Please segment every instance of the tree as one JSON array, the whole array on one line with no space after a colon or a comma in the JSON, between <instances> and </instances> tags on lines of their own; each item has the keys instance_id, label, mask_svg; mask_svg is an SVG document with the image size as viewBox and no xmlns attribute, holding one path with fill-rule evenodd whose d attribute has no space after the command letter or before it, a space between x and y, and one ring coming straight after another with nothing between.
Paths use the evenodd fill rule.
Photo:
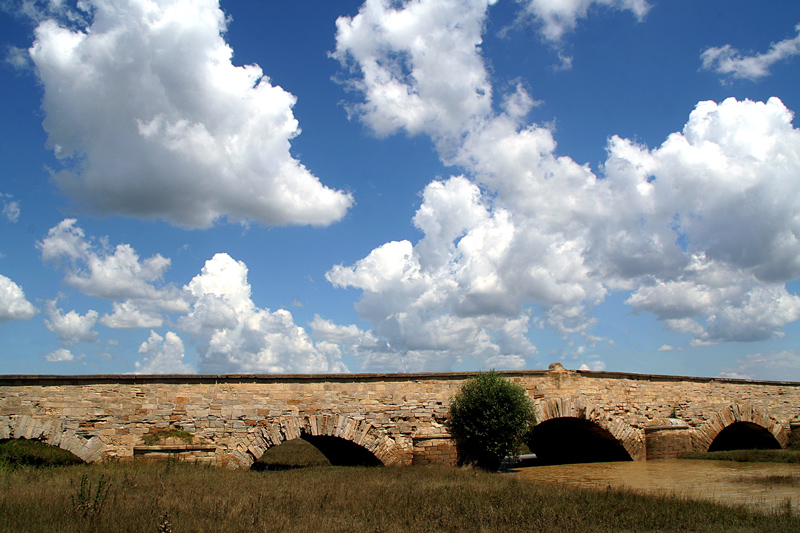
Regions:
<instances>
[{"instance_id":1,"label":"tree","mask_svg":"<svg viewBox=\"0 0 800 533\"><path fill-rule=\"evenodd\" d=\"M452 400L449 413L449 424L450 432L457 440L461 462L492 470L498 469L504 457L518 455L524 438L532 427L535 421L532 401L527 396L524 388L507 380L495 372L491 371L470 377L461 387Z\"/></svg>"}]
</instances>

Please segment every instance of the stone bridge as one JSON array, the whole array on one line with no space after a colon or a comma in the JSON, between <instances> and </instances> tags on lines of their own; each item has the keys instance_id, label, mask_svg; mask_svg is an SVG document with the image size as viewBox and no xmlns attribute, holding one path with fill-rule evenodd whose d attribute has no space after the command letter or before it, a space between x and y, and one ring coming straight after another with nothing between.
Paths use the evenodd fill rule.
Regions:
<instances>
[{"instance_id":1,"label":"stone bridge","mask_svg":"<svg viewBox=\"0 0 800 533\"><path fill-rule=\"evenodd\" d=\"M66 449L89 463L112 458L148 459L166 455L181 459L235 468L249 468L268 448L299 437L313 443L335 464L368 464L403 465L457 462L457 448L446 427L449 401L470 373L438 374L236 375L182 375L0 376L0 439L18 438L35 439ZM604 460L639 460L673 457L682 452L754 447L771 448L787 447L793 431L800 440L800 383L668 376L566 370L556 362L546 371L520 371L500 372L506 378L524 387L535 405L537 423L529 445L542 459L557 462ZM192 434L191 442L166 437L171 429Z\"/></svg>"}]
</instances>

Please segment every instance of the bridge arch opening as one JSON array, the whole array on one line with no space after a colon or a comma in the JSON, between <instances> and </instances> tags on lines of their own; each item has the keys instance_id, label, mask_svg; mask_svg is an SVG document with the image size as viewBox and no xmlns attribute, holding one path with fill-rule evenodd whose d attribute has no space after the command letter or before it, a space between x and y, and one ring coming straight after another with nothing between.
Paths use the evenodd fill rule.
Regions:
<instances>
[{"instance_id":1,"label":"bridge arch opening","mask_svg":"<svg viewBox=\"0 0 800 533\"><path fill-rule=\"evenodd\" d=\"M272 446L265 451L251 466L251 470L260 471L278 471L317 466L326 466L331 464L322 452L307 441L301 438L287 440L280 444Z\"/></svg>"},{"instance_id":2,"label":"bridge arch opening","mask_svg":"<svg viewBox=\"0 0 800 533\"><path fill-rule=\"evenodd\" d=\"M313 435L306 433L302 433L301 438L309 443L319 450L333 466L383 466L383 463L371 452L365 448L353 442L340 437L325 435Z\"/></svg>"},{"instance_id":3,"label":"bridge arch opening","mask_svg":"<svg viewBox=\"0 0 800 533\"><path fill-rule=\"evenodd\" d=\"M365 448L345 439L332 436L316 436L303 432L300 438L292 439L271 447L265 451L263 455L254 462L250 469L260 471L266 470L274 471L317 466L383 466L382 462L373 454Z\"/></svg>"},{"instance_id":4,"label":"bridge arch opening","mask_svg":"<svg viewBox=\"0 0 800 533\"><path fill-rule=\"evenodd\" d=\"M734 422L723 429L714 439L708 449L709 452L720 451L754 449L780 449L781 445L772 433L765 428L757 424L750 422Z\"/></svg>"},{"instance_id":5,"label":"bridge arch opening","mask_svg":"<svg viewBox=\"0 0 800 533\"><path fill-rule=\"evenodd\" d=\"M76 431L70 428L65 427L63 421L52 417L37 418L30 415L13 415L9 416L0 416L0 438L7 439L21 439L41 442L71 453L83 461L89 463L96 462L102 459L106 446L99 436Z\"/></svg>"},{"instance_id":6,"label":"bridge arch opening","mask_svg":"<svg viewBox=\"0 0 800 533\"><path fill-rule=\"evenodd\" d=\"M716 413L698 429L696 439L698 451L720 451L736 449L776 449L786 447L789 443L789 432L763 409L750 404L733 404Z\"/></svg>"},{"instance_id":7,"label":"bridge arch opening","mask_svg":"<svg viewBox=\"0 0 800 533\"><path fill-rule=\"evenodd\" d=\"M589 420L575 417L559 417L544 421L535 426L529 439L528 445L532 452L536 454L539 464L559 464L622 461L631 461L632 457L625 448L608 430Z\"/></svg>"},{"instance_id":8,"label":"bridge arch opening","mask_svg":"<svg viewBox=\"0 0 800 533\"><path fill-rule=\"evenodd\" d=\"M357 419L337 414L327 414L302 417L292 417L277 421L270 425L256 426L249 435L248 440L237 445L239 465L249 468L271 449L282 447L286 442L299 441L289 445L289 449L299 450L298 446L309 446L317 450L329 464L337 466L391 466L411 463L411 454L398 445L396 441L362 418ZM303 453L307 455L314 452L307 447ZM264 469L259 464L255 469Z\"/></svg>"}]
</instances>

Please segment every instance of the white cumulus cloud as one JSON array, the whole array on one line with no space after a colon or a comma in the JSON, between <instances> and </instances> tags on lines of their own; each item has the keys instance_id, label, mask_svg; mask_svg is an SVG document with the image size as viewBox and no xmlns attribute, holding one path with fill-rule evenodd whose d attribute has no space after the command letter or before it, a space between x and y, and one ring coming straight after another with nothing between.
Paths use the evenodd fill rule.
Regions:
<instances>
[{"instance_id":1,"label":"white cumulus cloud","mask_svg":"<svg viewBox=\"0 0 800 533\"><path fill-rule=\"evenodd\" d=\"M43 108L48 141L64 168L52 175L58 186L81 206L94 212L163 219L185 227L208 227L223 216L230 221L254 221L269 225L303 224L326 225L341 219L353 201L350 195L327 187L290 153L290 142L300 131L292 112L296 97L272 83L258 65L236 66L231 63L233 51L223 38L228 21L216 0L91 0L78 3L77 18L48 18L39 24L29 53L44 89Z\"/></svg>"},{"instance_id":2,"label":"white cumulus cloud","mask_svg":"<svg viewBox=\"0 0 800 533\"><path fill-rule=\"evenodd\" d=\"M75 356L71 352L70 350L64 348L60 348L52 352L45 356L45 360L49 362L71 362L76 360Z\"/></svg>"},{"instance_id":3,"label":"white cumulus cloud","mask_svg":"<svg viewBox=\"0 0 800 533\"><path fill-rule=\"evenodd\" d=\"M112 248L103 242L96 243L94 239L86 236L82 228L76 225L76 219L66 219L49 230L47 236L38 244L43 260L57 264L65 270L64 282L85 294L113 300L125 300L125 302L115 304L113 318L109 317L104 321L117 324L110 327L129 327L122 324L140 322L144 317L143 312L151 323L148 327L154 327L152 321L156 320L158 311L186 312L189 308L180 290L170 285L160 287L156 286L170 266L171 260L158 254L142 260L130 244L119 244ZM139 313L138 320L131 315Z\"/></svg>"},{"instance_id":4,"label":"white cumulus cloud","mask_svg":"<svg viewBox=\"0 0 800 533\"><path fill-rule=\"evenodd\" d=\"M364 100L354 106L360 118L379 133L425 133L435 140L443 162L461 167L466 173L429 183L413 221L423 235L416 244L408 240L388 242L352 265L336 265L325 275L334 286L359 288L363 293L356 307L362 319L370 321L381 351L360 351L367 366L380 362L388 368L446 369L465 360L521 362L537 352L529 338L530 325L547 325L565 337L576 335L585 343L595 322L591 312L613 291L630 292L627 302L636 312L653 312L668 328L691 336L693 344L759 340L782 335L783 326L800 319L800 297L788 291L785 283L800 278L800 132L792 126L793 115L780 100L699 102L684 127L653 149L616 136L607 141L608 158L599 177L588 167L560 154L550 128L523 122L532 100L520 89L509 98L527 104L501 106L502 112L491 110L491 87L484 88L486 71L479 50L488 4L480 1L453 4L421 0L402 3L367 2L356 17L338 20L337 57L349 68L350 82ZM594 2L543 2L525 4L564 30L573 27ZM464 61L459 71L449 73L452 93L424 85L440 75L428 58L451 54ZM641 18L649 6L643 2L600 2L611 7L630 10ZM426 36L453 30L460 55L447 44ZM438 9L450 9L459 26L437 17ZM453 101L448 114L440 104L446 93ZM570 344L579 356L583 347Z\"/></svg>"},{"instance_id":5,"label":"white cumulus cloud","mask_svg":"<svg viewBox=\"0 0 800 533\"><path fill-rule=\"evenodd\" d=\"M100 323L108 327L116 329L153 328L158 328L162 326L164 321L162 315L158 312L151 309L144 309L136 301L130 300L126 300L122 302L113 302L112 307L113 311L111 315L103 315L100 319Z\"/></svg>"},{"instance_id":6,"label":"white cumulus cloud","mask_svg":"<svg viewBox=\"0 0 800 533\"><path fill-rule=\"evenodd\" d=\"M7 277L0 275L0 322L19 320L29 320L40 311L26 299L23 289L17 284Z\"/></svg>"},{"instance_id":7,"label":"white cumulus cloud","mask_svg":"<svg viewBox=\"0 0 800 533\"><path fill-rule=\"evenodd\" d=\"M247 279L248 268L242 263L221 252L206 262L200 274L194 277L184 288L193 298L192 310L178 321L179 326L196 339L201 357L199 365L201 371L214 373L237 372L296 373L342 372L348 370L328 345L318 347L302 327L296 325L290 312L281 308L275 311L258 308L251 299L251 289Z\"/></svg>"},{"instance_id":8,"label":"white cumulus cloud","mask_svg":"<svg viewBox=\"0 0 800 533\"><path fill-rule=\"evenodd\" d=\"M378 248L352 266L335 266L325 276L334 286L359 288L364 292L356 307L362 319L372 322L375 333L390 347L388 359L386 349L379 354L386 369L403 370L413 369L446 370L464 360L478 360L485 368L501 362L514 368L524 366L526 358L537 352L526 336L531 317L522 308L519 288L507 286L497 271L508 259L515 231L506 212L500 211L493 215L482 202L479 189L462 176L443 182L433 182L425 190L415 223L426 235L415 247L408 241L390 242Z\"/></svg>"},{"instance_id":9,"label":"white cumulus cloud","mask_svg":"<svg viewBox=\"0 0 800 533\"><path fill-rule=\"evenodd\" d=\"M85 315L81 315L74 310L64 313L62 309L58 308L56 300L49 300L46 304L46 310L48 317L44 322L49 331L54 332L63 346L68 347L80 342L97 342L97 333L91 329L96 325L98 317L98 312L94 310L89 310Z\"/></svg>"},{"instance_id":10,"label":"white cumulus cloud","mask_svg":"<svg viewBox=\"0 0 800 533\"><path fill-rule=\"evenodd\" d=\"M800 350L785 350L772 352L750 354L736 361L736 366L722 370L721 377L741 378L782 381L800 381Z\"/></svg>"},{"instance_id":11,"label":"white cumulus cloud","mask_svg":"<svg viewBox=\"0 0 800 533\"><path fill-rule=\"evenodd\" d=\"M582 363L579 369L585 371L590 371L601 372L605 370L606 366L604 362L599 360L595 360L588 363Z\"/></svg>"},{"instance_id":12,"label":"white cumulus cloud","mask_svg":"<svg viewBox=\"0 0 800 533\"><path fill-rule=\"evenodd\" d=\"M162 337L152 330L148 339L139 346L139 352L145 356L142 361L135 364L137 374L182 374L195 373L194 369L184 361L184 344L178 335L169 331Z\"/></svg>"},{"instance_id":13,"label":"white cumulus cloud","mask_svg":"<svg viewBox=\"0 0 800 533\"><path fill-rule=\"evenodd\" d=\"M2 203L2 214L9 222L14 223L18 222L21 211L19 202L14 200L12 195L0 193L0 200Z\"/></svg>"},{"instance_id":14,"label":"white cumulus cloud","mask_svg":"<svg viewBox=\"0 0 800 533\"><path fill-rule=\"evenodd\" d=\"M743 53L729 44L719 47L709 47L701 53L702 69L711 70L719 74L736 78L755 80L768 76L770 68L776 63L790 59L800 53L800 23L795 28L799 35L771 44L768 52L749 55Z\"/></svg>"},{"instance_id":15,"label":"white cumulus cloud","mask_svg":"<svg viewBox=\"0 0 800 533\"><path fill-rule=\"evenodd\" d=\"M647 0L517 0L523 7L525 16L533 18L538 25L541 36L545 41L558 46L562 44L565 35L575 29L579 21L588 17L591 9L604 8L629 11L636 16L638 20L642 20L648 12L651 6ZM568 68L570 57L561 57L566 61L564 66Z\"/></svg>"},{"instance_id":16,"label":"white cumulus cloud","mask_svg":"<svg viewBox=\"0 0 800 533\"><path fill-rule=\"evenodd\" d=\"M364 101L353 106L350 110L382 137L404 129L411 135L423 133L436 137L458 135L469 121L485 116L491 110L492 90L480 53L487 6L495 2L491 0L458 1L454 0L417 0L400 4L378 0L367 0L354 17L340 17L337 21L337 45L333 56L349 69L351 76L346 81L364 94Z\"/></svg>"}]
</instances>

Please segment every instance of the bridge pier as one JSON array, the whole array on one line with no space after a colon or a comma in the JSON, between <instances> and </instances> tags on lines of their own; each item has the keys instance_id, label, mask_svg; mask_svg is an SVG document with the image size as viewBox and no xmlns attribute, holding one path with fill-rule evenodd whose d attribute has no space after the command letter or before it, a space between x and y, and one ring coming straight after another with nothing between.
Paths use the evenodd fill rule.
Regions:
<instances>
[{"instance_id":1,"label":"bridge pier","mask_svg":"<svg viewBox=\"0 0 800 533\"><path fill-rule=\"evenodd\" d=\"M789 445L795 448L800 449L800 418L794 419L790 422L790 436Z\"/></svg>"},{"instance_id":2,"label":"bridge pier","mask_svg":"<svg viewBox=\"0 0 800 533\"><path fill-rule=\"evenodd\" d=\"M672 418L660 418L649 422L645 427L646 460L668 459L677 458L680 454L694 451L692 441L694 430L684 421Z\"/></svg>"}]
</instances>

